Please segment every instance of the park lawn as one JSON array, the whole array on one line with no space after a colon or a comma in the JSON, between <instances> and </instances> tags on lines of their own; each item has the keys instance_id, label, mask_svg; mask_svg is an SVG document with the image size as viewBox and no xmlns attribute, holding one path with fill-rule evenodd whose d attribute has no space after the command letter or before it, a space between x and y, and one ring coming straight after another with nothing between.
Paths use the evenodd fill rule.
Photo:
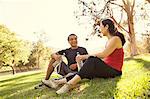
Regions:
<instances>
[{"instance_id":1,"label":"park lawn","mask_svg":"<svg viewBox=\"0 0 150 99\"><path fill-rule=\"evenodd\" d=\"M54 89L51 89L46 87L42 89L34 89L34 86L39 83L42 78L44 78L45 73L40 71L36 71L32 72L22 73L14 75L0 76L0 99L63 99L61 98L68 99L79 99L77 98L84 99L111 99L115 98L116 99L146 99L150 98L150 57L149 53L144 55L140 55L133 58L126 58L124 63L123 70L123 75L120 77L106 79L98 78L92 80L88 80L86 79L80 82L78 87L70 92L66 94L60 95L56 95ZM54 74L51 78L58 77L58 76Z\"/></svg>"}]
</instances>

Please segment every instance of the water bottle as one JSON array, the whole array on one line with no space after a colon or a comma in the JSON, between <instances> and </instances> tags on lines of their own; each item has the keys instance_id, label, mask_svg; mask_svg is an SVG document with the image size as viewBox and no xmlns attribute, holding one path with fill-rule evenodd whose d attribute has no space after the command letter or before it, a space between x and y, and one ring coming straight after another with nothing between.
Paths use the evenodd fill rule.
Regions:
<instances>
[{"instance_id":1,"label":"water bottle","mask_svg":"<svg viewBox=\"0 0 150 99\"><path fill-rule=\"evenodd\" d=\"M80 70L83 65L83 61L79 61L81 62L77 62L78 72ZM77 56L81 55L79 54L81 53L77 52Z\"/></svg>"},{"instance_id":2,"label":"water bottle","mask_svg":"<svg viewBox=\"0 0 150 99\"><path fill-rule=\"evenodd\" d=\"M68 61L66 57L65 58L65 53L63 53L62 57L62 61L67 65L68 65Z\"/></svg>"},{"instance_id":3,"label":"water bottle","mask_svg":"<svg viewBox=\"0 0 150 99\"><path fill-rule=\"evenodd\" d=\"M65 53L62 54L64 55L62 55L60 60L59 61L58 66L57 64L58 68L57 66L58 70L56 71L59 73L61 69L61 63L63 62L67 65L68 65L68 61L66 57L65 58Z\"/></svg>"}]
</instances>

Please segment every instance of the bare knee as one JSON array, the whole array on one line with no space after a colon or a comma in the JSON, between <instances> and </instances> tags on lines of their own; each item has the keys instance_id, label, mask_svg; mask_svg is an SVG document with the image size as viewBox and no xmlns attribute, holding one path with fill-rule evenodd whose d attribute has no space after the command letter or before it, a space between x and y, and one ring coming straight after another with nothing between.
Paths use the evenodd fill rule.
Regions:
<instances>
[{"instance_id":1,"label":"bare knee","mask_svg":"<svg viewBox=\"0 0 150 99\"><path fill-rule=\"evenodd\" d=\"M56 53L52 54L51 53L51 58L55 60L56 61L60 60L61 59L61 55L57 55Z\"/></svg>"},{"instance_id":2,"label":"bare knee","mask_svg":"<svg viewBox=\"0 0 150 99\"><path fill-rule=\"evenodd\" d=\"M56 53L52 53L54 54L51 54L51 58L54 59L55 59L56 55L53 55Z\"/></svg>"}]
</instances>

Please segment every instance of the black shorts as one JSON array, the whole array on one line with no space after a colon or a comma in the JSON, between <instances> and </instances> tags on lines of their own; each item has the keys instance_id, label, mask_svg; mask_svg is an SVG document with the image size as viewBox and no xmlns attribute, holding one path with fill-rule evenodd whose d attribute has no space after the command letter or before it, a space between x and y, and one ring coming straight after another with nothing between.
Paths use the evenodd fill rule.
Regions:
<instances>
[{"instance_id":1,"label":"black shorts","mask_svg":"<svg viewBox=\"0 0 150 99\"><path fill-rule=\"evenodd\" d=\"M68 65L67 66L64 62L60 62L62 63L57 67L57 73L63 76L65 76L70 73L76 73L78 71L76 70L74 71L70 69Z\"/></svg>"}]
</instances>

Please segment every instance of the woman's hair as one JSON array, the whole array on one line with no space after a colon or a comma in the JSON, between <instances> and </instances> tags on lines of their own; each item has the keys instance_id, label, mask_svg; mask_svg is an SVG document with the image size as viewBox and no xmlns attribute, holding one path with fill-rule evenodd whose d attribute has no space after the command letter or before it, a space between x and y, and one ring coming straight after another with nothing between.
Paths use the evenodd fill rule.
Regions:
<instances>
[{"instance_id":1,"label":"woman's hair","mask_svg":"<svg viewBox=\"0 0 150 99\"><path fill-rule=\"evenodd\" d=\"M110 34L111 35L120 37L120 38L122 42L122 47L124 45L126 41L125 42L125 38L123 34L117 31L117 29L114 24L114 22L110 19L106 19L102 20L102 22L103 26L104 24L104 28L107 24L108 26L108 30Z\"/></svg>"},{"instance_id":2,"label":"woman's hair","mask_svg":"<svg viewBox=\"0 0 150 99\"><path fill-rule=\"evenodd\" d=\"M71 34L69 35L67 40L69 41L70 36L76 36L77 38L77 35L75 34Z\"/></svg>"}]
</instances>

